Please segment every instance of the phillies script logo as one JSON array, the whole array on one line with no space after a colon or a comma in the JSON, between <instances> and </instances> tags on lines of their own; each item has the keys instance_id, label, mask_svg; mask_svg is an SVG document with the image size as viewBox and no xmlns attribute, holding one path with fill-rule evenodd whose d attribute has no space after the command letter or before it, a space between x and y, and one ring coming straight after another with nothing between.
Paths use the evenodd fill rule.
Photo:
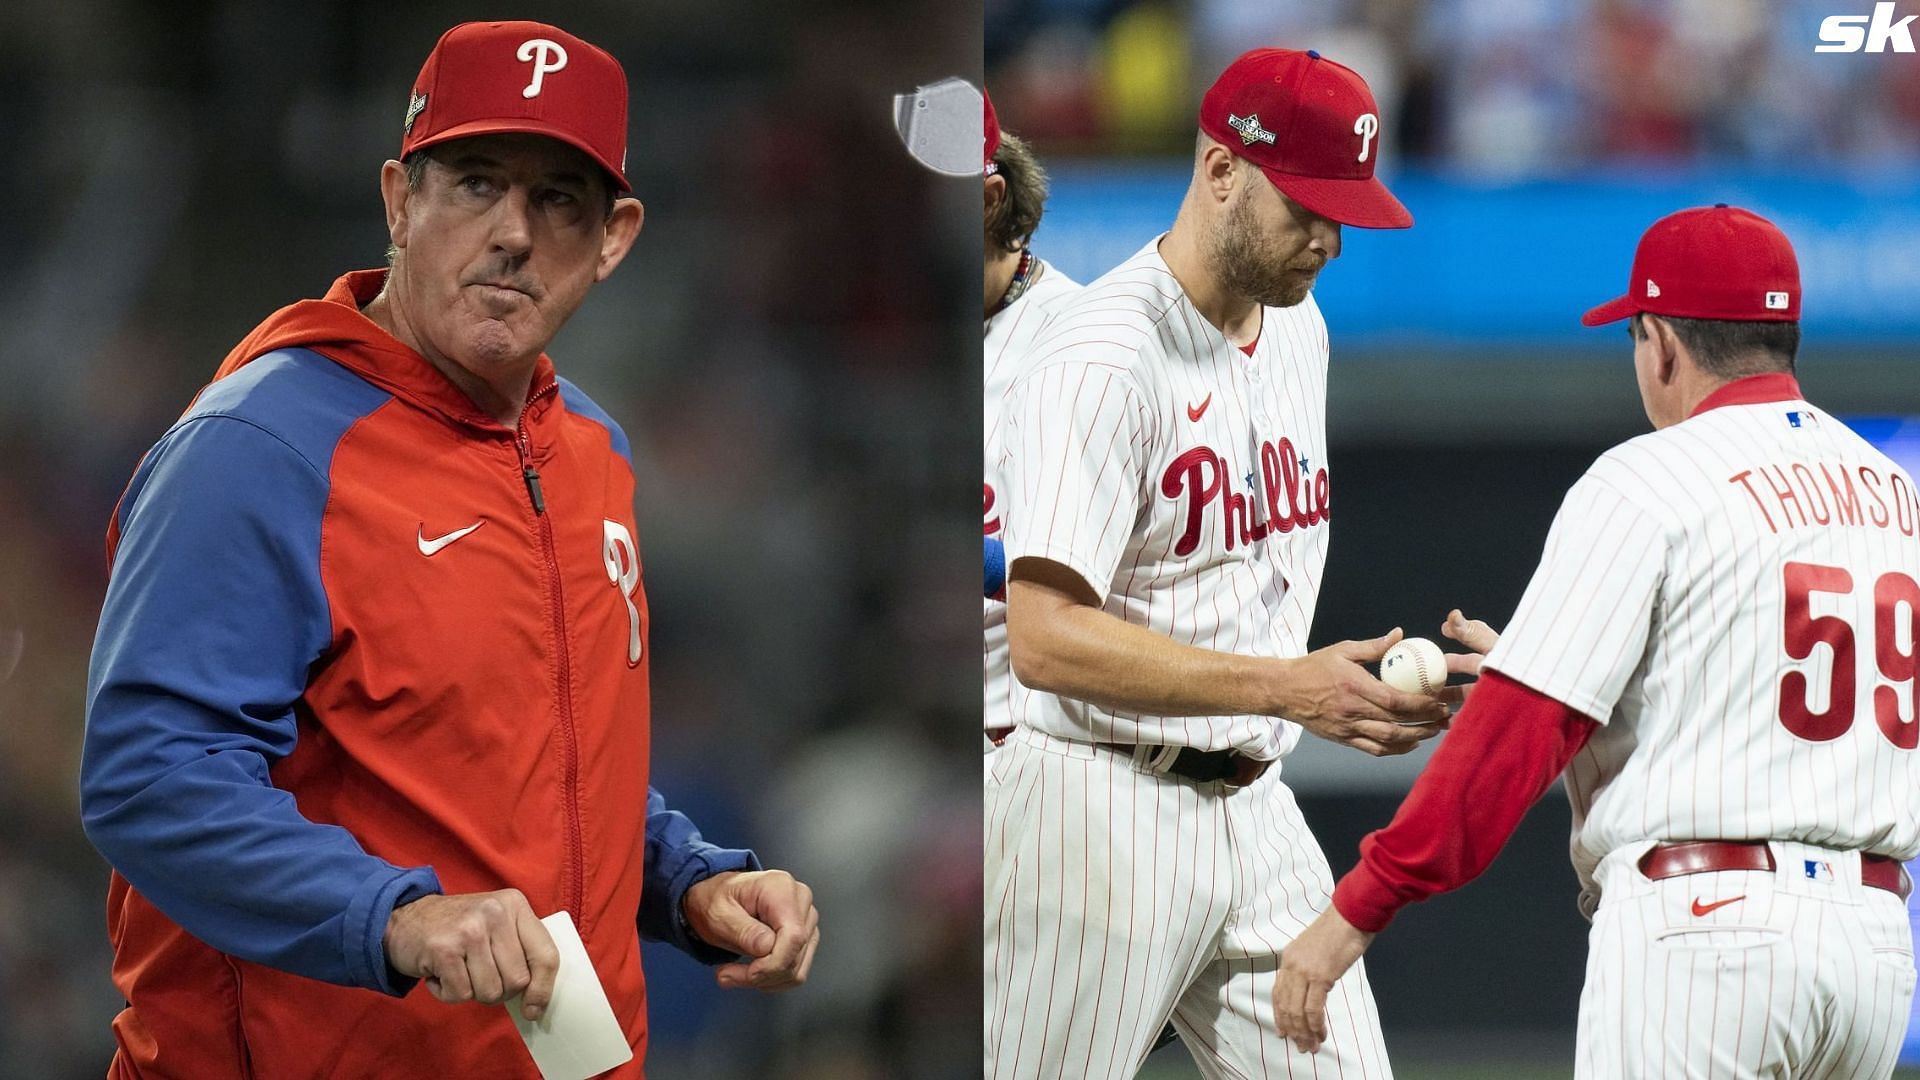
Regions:
<instances>
[{"instance_id":1,"label":"phillies script logo","mask_svg":"<svg viewBox=\"0 0 1920 1080\"><path fill-rule=\"evenodd\" d=\"M1183 558L1197 549L1208 505L1218 503L1227 550L1232 551L1236 544L1250 545L1274 534L1319 525L1329 518L1330 481L1325 466L1310 476L1290 439L1283 436L1277 444L1268 440L1260 445L1260 473L1271 517L1264 521L1253 520L1258 509L1231 481L1231 472L1225 458L1206 446L1194 447L1175 458L1164 474L1160 486L1162 494L1173 500L1186 499L1185 526L1172 551ZM1246 476L1251 487L1253 473Z\"/></svg>"},{"instance_id":2,"label":"phillies script logo","mask_svg":"<svg viewBox=\"0 0 1920 1080\"><path fill-rule=\"evenodd\" d=\"M628 616L630 634L627 661L629 667L637 666L643 653L641 619L634 597L641 576L641 567L633 535L624 524L610 519L603 519L603 564L612 585L621 594Z\"/></svg>"}]
</instances>

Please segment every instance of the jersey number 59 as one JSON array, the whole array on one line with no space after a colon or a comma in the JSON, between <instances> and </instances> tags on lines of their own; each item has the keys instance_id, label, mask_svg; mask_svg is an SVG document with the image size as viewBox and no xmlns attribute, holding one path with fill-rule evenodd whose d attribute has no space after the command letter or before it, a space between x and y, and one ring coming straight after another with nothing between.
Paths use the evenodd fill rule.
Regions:
<instances>
[{"instance_id":1,"label":"jersey number 59","mask_svg":"<svg viewBox=\"0 0 1920 1080\"><path fill-rule=\"evenodd\" d=\"M1831 676L1826 709L1816 712L1809 705L1807 674L1794 670L1780 680L1779 719L1790 732L1809 741L1829 741L1846 733L1854 723L1856 702L1855 630L1841 615L1812 615L1812 593L1849 594L1854 586L1851 573L1844 568L1797 562L1784 563L1784 646L1789 657L1797 661L1809 659L1816 645L1825 643L1832 651ZM1891 571L1874 582L1873 648L1878 673L1893 684L1906 683L1914 719L1901 720L1898 691L1894 685L1875 685L1872 694L1875 718L1880 731L1895 747L1911 750L1920 745L1920 663L1915 658L1920 639L1920 584L1906 574Z\"/></svg>"}]
</instances>

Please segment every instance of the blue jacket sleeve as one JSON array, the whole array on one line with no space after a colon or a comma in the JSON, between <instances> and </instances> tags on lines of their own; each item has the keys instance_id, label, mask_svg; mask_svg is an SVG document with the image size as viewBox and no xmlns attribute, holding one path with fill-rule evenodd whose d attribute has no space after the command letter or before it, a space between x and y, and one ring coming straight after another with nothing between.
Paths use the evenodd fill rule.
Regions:
<instances>
[{"instance_id":1,"label":"blue jacket sleeve","mask_svg":"<svg viewBox=\"0 0 1920 1080\"><path fill-rule=\"evenodd\" d=\"M645 874L638 923L642 939L668 942L702 963L712 965L735 961L737 954L712 946L694 937L684 921L682 906L687 889L701 880L726 871L757 871L763 868L751 850L724 849L704 841L695 825L685 815L667 808L664 796L649 786L646 827Z\"/></svg>"},{"instance_id":2,"label":"blue jacket sleeve","mask_svg":"<svg viewBox=\"0 0 1920 1080\"><path fill-rule=\"evenodd\" d=\"M442 890L430 867L402 868L368 854L347 830L303 818L290 793L273 787L268 767L294 750L297 732L294 707L331 637L330 615L319 572L320 525L327 494L325 473L290 445L247 420L217 414L183 421L147 455L122 501L122 527L90 666L80 789L83 824L92 843L132 886L191 934L225 953L317 979L398 994L412 986L388 967L381 938L394 905Z\"/></svg>"}]
</instances>

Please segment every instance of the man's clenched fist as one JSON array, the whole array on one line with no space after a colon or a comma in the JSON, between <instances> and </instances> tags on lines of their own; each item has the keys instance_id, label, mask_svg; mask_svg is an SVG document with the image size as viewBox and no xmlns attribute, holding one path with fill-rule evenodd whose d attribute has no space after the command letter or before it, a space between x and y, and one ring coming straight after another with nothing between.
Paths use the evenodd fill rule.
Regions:
<instances>
[{"instance_id":1,"label":"man's clenched fist","mask_svg":"<svg viewBox=\"0 0 1920 1080\"><path fill-rule=\"evenodd\" d=\"M716 972L716 981L724 988L750 987L768 992L794 988L805 982L820 940L819 919L810 888L782 870L750 872L723 872L693 884L683 899L683 913L690 930L708 944L739 953L750 960L722 965Z\"/></svg>"},{"instance_id":2,"label":"man's clenched fist","mask_svg":"<svg viewBox=\"0 0 1920 1080\"><path fill-rule=\"evenodd\" d=\"M495 1005L524 992L522 1014L528 1021L538 1020L550 1002L559 964L559 954L546 927L537 919L523 894L514 888L485 893L425 896L392 911L383 940L390 964L403 975L422 978L435 998L446 1003L476 1002Z\"/></svg>"}]
</instances>

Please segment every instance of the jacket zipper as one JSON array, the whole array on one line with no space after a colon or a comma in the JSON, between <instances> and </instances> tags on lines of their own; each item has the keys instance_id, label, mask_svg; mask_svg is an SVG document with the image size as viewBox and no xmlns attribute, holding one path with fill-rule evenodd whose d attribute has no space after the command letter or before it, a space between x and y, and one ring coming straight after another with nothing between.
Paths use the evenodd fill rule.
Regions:
<instances>
[{"instance_id":1,"label":"jacket zipper","mask_svg":"<svg viewBox=\"0 0 1920 1080\"><path fill-rule=\"evenodd\" d=\"M577 925L585 932L581 913L584 871L580 819L578 738L572 711L570 665L563 590L551 520L547 513L539 475L534 466L524 409L515 438L522 478L539 525L548 583L553 599L553 615L559 683L559 701L564 749L564 789L567 806L567 877L563 891L563 903ZM549 387L527 403L529 410L535 400L556 389Z\"/></svg>"}]
</instances>

